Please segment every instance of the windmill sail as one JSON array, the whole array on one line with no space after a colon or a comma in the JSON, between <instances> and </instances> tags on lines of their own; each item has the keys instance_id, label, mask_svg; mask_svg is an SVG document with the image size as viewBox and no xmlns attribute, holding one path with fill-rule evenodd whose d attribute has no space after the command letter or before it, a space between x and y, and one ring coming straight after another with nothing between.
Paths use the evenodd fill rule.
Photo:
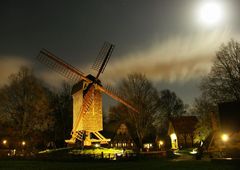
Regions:
<instances>
[{"instance_id":1,"label":"windmill sail","mask_svg":"<svg viewBox=\"0 0 240 170\"><path fill-rule=\"evenodd\" d=\"M100 73L103 73L107 64L109 60L111 55L114 48L114 45L108 42L105 42L96 59L94 64L92 65L92 69L96 70L98 73L96 77L97 78L99 77Z\"/></svg>"},{"instance_id":2,"label":"windmill sail","mask_svg":"<svg viewBox=\"0 0 240 170\"><path fill-rule=\"evenodd\" d=\"M83 72L82 72L76 68L67 63L59 58L58 57L47 50L46 49L42 49L37 57L39 61L43 63L52 69L59 73L65 77L70 79L75 82L79 81L82 79L83 79L88 82L92 82L88 79L87 79Z\"/></svg>"},{"instance_id":3,"label":"windmill sail","mask_svg":"<svg viewBox=\"0 0 240 170\"><path fill-rule=\"evenodd\" d=\"M108 86L105 88L101 86L98 86L99 90L100 90L104 93L111 97L117 101L121 103L132 110L133 111L138 113L139 111L126 101L114 90L113 89L111 86Z\"/></svg>"}]
</instances>

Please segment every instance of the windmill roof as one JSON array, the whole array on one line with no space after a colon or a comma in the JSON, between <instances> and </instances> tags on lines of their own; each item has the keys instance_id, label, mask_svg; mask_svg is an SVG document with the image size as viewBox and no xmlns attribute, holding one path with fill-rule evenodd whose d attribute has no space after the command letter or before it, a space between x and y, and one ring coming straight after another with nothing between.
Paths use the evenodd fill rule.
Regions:
<instances>
[{"instance_id":1,"label":"windmill roof","mask_svg":"<svg viewBox=\"0 0 240 170\"><path fill-rule=\"evenodd\" d=\"M186 133L192 133L195 129L196 123L197 125L198 120L196 116L180 116L182 117L171 118L170 121L172 123L174 130L177 134Z\"/></svg>"},{"instance_id":2,"label":"windmill roof","mask_svg":"<svg viewBox=\"0 0 240 170\"><path fill-rule=\"evenodd\" d=\"M102 132L103 135L108 138L113 138L116 133L118 128L121 124L120 122L111 122L109 123L104 125L104 128Z\"/></svg>"},{"instance_id":3,"label":"windmill roof","mask_svg":"<svg viewBox=\"0 0 240 170\"><path fill-rule=\"evenodd\" d=\"M72 95L77 92L83 88L83 81L81 81L77 82L77 83L73 85L71 93Z\"/></svg>"}]
</instances>

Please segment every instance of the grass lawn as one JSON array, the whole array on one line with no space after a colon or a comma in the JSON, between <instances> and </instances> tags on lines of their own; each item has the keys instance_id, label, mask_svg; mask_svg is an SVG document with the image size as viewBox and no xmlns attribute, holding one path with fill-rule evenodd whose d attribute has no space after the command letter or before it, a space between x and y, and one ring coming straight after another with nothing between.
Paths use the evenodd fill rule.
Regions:
<instances>
[{"instance_id":1,"label":"grass lawn","mask_svg":"<svg viewBox=\"0 0 240 170\"><path fill-rule=\"evenodd\" d=\"M15 160L0 160L0 170L64 170L68 169L73 170L79 169L84 170L122 170L160 170L158 169L167 170L182 170L186 169L193 170L230 170L239 169L236 164L226 163L216 163L208 161L198 161L194 160L190 161L181 161L159 160L148 160L126 161L121 161L123 162L116 161L102 162L98 161L76 162L63 162L37 161Z\"/></svg>"}]
</instances>

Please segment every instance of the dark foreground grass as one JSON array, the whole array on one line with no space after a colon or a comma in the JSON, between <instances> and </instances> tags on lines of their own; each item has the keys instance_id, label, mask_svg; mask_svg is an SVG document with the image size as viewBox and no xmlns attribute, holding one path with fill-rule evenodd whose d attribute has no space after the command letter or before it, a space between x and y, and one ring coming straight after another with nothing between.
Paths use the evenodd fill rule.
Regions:
<instances>
[{"instance_id":1,"label":"dark foreground grass","mask_svg":"<svg viewBox=\"0 0 240 170\"><path fill-rule=\"evenodd\" d=\"M0 160L0 170L182 170L186 169L193 170L235 170L239 169L236 163L225 163L221 162L219 163L208 161L198 161L194 160L190 161L181 161L159 160L147 160L125 161L113 161L103 162L99 161L77 162L71 162L41 161L37 161L15 160Z\"/></svg>"}]
</instances>

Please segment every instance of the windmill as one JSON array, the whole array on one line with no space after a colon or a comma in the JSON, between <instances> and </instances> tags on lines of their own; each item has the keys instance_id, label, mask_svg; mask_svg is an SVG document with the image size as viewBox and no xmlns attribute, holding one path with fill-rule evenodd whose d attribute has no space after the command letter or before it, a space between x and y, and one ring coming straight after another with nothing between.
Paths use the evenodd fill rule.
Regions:
<instances>
[{"instance_id":1,"label":"windmill","mask_svg":"<svg viewBox=\"0 0 240 170\"><path fill-rule=\"evenodd\" d=\"M104 87L98 77L103 73L111 55L114 48L113 44L105 42L97 57L95 62L92 67L92 68L97 71L96 77L90 74L86 75L82 72L76 68L67 63L46 49L42 49L37 57L39 61L43 63L64 76L75 82L72 89L73 105L73 125L71 135L71 139L65 141L66 143L71 144L75 144L77 140L83 142L84 146L90 146L94 142L99 142L100 144L104 144L108 143L111 139L106 139L99 131L103 130L102 101L102 93L104 93L136 112L138 112L135 108L126 101L115 92L110 86Z\"/></svg>"}]
</instances>

